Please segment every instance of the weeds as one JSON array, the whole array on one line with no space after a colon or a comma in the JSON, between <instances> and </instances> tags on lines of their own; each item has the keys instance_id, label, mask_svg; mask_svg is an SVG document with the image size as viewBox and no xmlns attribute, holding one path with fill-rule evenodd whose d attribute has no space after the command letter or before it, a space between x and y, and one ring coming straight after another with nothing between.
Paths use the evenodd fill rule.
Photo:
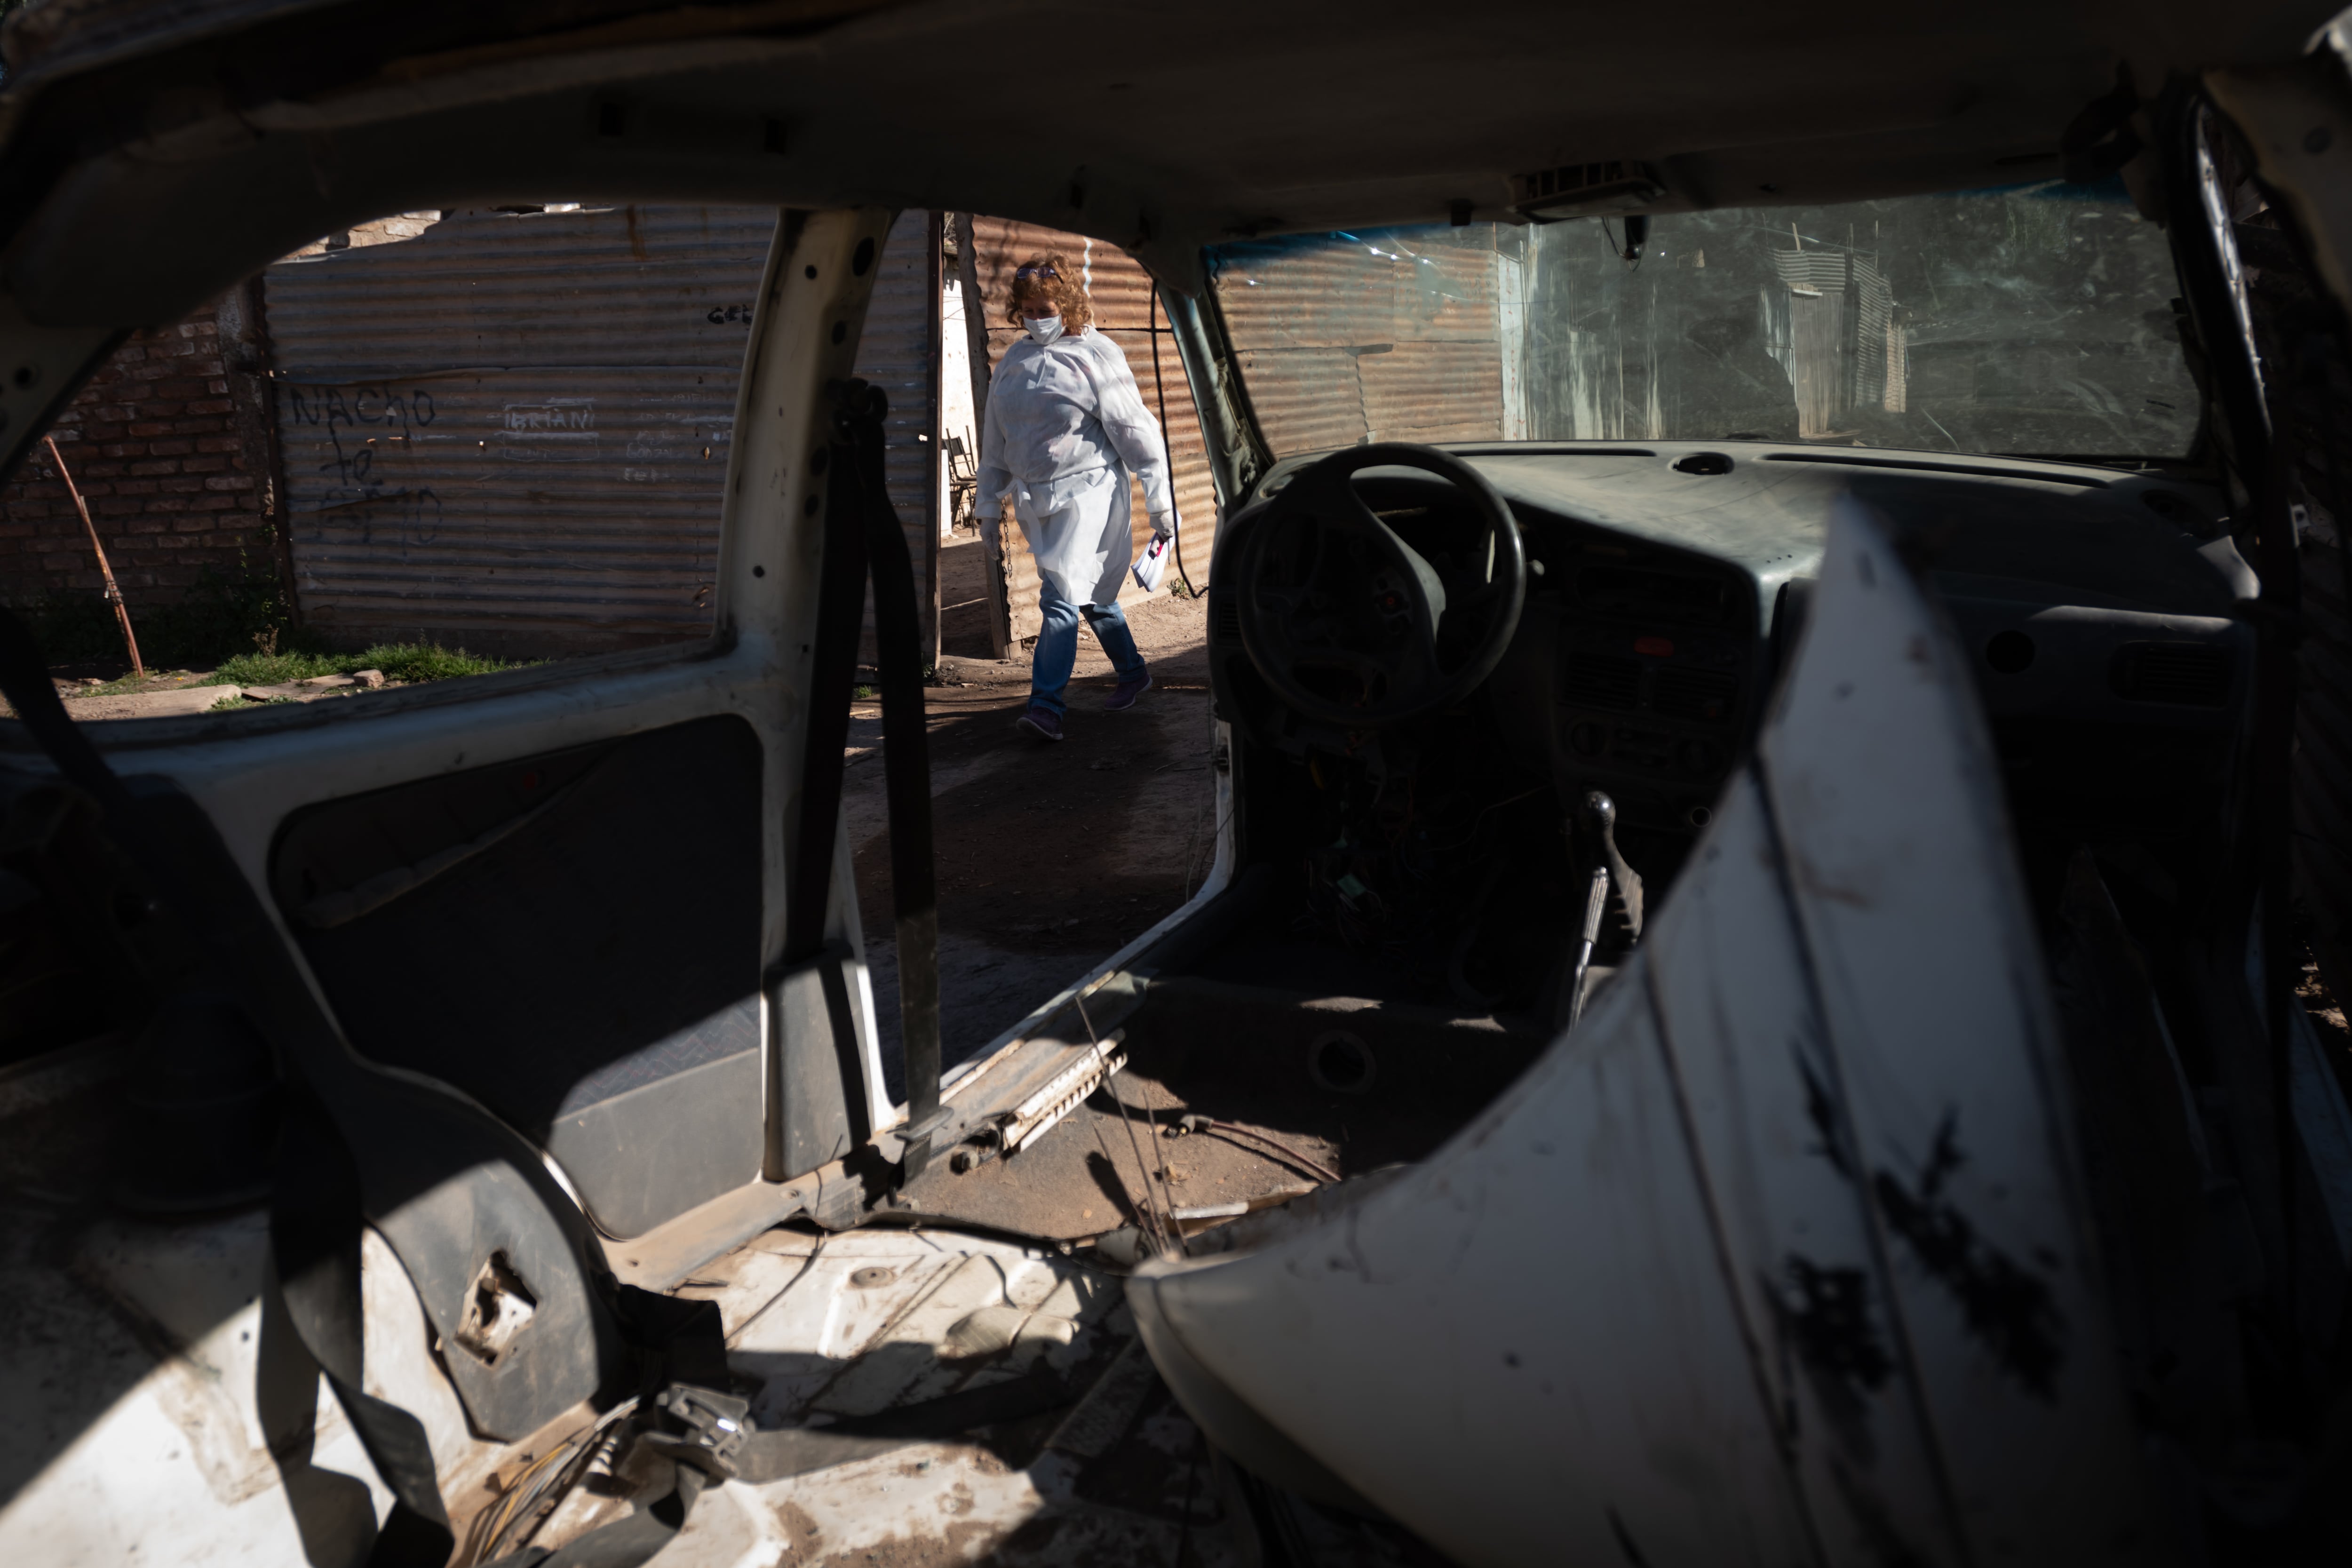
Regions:
<instances>
[{"instance_id":1,"label":"weeds","mask_svg":"<svg viewBox=\"0 0 2352 1568\"><path fill-rule=\"evenodd\" d=\"M518 668L516 664L428 644L380 644L357 653L285 652L278 653L248 652L223 660L206 684L269 686L367 669L378 669L391 681L412 684Z\"/></svg>"}]
</instances>

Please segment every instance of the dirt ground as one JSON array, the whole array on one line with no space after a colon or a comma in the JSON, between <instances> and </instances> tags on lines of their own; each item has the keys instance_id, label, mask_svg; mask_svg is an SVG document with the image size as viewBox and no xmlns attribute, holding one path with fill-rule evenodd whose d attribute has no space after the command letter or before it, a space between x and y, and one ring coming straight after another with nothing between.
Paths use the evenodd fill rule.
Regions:
<instances>
[{"instance_id":1,"label":"dirt ground","mask_svg":"<svg viewBox=\"0 0 2352 1568\"><path fill-rule=\"evenodd\" d=\"M1127 613L1155 683L1132 710L1106 714L1099 706L1114 683L1108 660L1083 632L1062 743L1039 742L1013 730L1029 693L1029 656L1001 663L989 656L975 543L942 548L941 679L928 703L941 940L942 1046L949 1065L972 1055L1057 991L1181 905L1213 858L1205 602L1162 595ZM845 805L856 858L858 897L894 1093L903 1092L898 1079L898 1014L878 703L860 703L855 712Z\"/></svg>"}]
</instances>

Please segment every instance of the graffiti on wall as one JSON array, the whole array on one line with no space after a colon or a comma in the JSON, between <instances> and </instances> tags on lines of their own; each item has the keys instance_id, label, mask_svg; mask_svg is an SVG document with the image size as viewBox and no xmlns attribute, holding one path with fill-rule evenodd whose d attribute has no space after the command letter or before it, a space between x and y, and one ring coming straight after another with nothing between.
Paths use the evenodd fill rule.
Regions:
<instances>
[{"instance_id":1,"label":"graffiti on wall","mask_svg":"<svg viewBox=\"0 0 2352 1568\"><path fill-rule=\"evenodd\" d=\"M316 428L326 442L324 459L314 466L323 480L310 506L298 509L321 521L312 525L311 538L323 538L324 514L335 514L336 521L359 528L362 543L375 542L379 531L402 543L429 544L440 533L443 502L431 488L404 485L381 472L382 458L404 453L436 420L437 409L429 388L387 383L346 386L287 386L287 417L297 429Z\"/></svg>"}]
</instances>

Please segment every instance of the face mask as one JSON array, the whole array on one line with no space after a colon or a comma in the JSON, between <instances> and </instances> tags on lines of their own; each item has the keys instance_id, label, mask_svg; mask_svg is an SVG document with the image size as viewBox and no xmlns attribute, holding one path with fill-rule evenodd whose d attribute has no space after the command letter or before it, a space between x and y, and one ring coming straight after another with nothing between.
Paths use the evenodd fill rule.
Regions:
<instances>
[{"instance_id":1,"label":"face mask","mask_svg":"<svg viewBox=\"0 0 2352 1568\"><path fill-rule=\"evenodd\" d=\"M1059 313L1041 318L1024 318L1024 323L1031 337L1040 345L1051 344L1064 333L1064 322Z\"/></svg>"}]
</instances>

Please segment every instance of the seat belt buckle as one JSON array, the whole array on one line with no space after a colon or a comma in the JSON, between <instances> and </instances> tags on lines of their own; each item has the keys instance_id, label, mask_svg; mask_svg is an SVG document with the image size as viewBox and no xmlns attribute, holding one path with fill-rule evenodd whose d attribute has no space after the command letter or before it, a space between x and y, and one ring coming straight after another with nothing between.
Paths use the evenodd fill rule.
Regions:
<instances>
[{"instance_id":1,"label":"seat belt buckle","mask_svg":"<svg viewBox=\"0 0 2352 1568\"><path fill-rule=\"evenodd\" d=\"M716 1480L734 1479L744 1443L756 1428L749 1415L749 1401L695 1385L675 1383L657 1396L656 1405L668 1419L673 1430L646 1432L640 1439L656 1452L700 1469Z\"/></svg>"}]
</instances>

